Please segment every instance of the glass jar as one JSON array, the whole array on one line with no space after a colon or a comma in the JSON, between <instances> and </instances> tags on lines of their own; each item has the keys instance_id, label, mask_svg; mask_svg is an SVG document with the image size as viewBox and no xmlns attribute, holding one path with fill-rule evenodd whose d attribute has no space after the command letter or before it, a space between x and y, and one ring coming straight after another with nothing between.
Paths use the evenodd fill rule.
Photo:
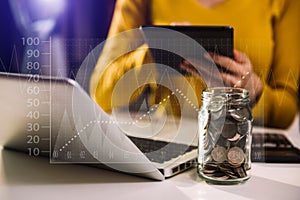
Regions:
<instances>
[{"instance_id":1,"label":"glass jar","mask_svg":"<svg viewBox=\"0 0 300 200\"><path fill-rule=\"evenodd\" d=\"M237 184L245 181L250 178L251 160L250 161L251 148L252 114L249 105L249 91L240 88L222 87L206 89L202 94L202 106L198 114L199 136L198 159L198 172L199 176L208 182L218 184Z\"/></svg>"}]
</instances>

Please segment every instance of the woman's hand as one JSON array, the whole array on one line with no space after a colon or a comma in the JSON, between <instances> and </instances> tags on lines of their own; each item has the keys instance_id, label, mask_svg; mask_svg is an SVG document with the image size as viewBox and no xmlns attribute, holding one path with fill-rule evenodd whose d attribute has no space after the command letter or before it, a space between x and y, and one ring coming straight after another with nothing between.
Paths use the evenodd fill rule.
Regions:
<instances>
[{"instance_id":1,"label":"woman's hand","mask_svg":"<svg viewBox=\"0 0 300 200\"><path fill-rule=\"evenodd\" d=\"M227 57L214 54L210 54L214 62L219 65L226 69L224 70L230 73L222 72L221 71L221 75L225 85L227 86L243 88L248 90L250 94L250 105L254 105L261 94L263 89L263 84L261 80L253 71L251 62L247 55L243 53L236 50L234 50L234 59Z\"/></svg>"}]
</instances>

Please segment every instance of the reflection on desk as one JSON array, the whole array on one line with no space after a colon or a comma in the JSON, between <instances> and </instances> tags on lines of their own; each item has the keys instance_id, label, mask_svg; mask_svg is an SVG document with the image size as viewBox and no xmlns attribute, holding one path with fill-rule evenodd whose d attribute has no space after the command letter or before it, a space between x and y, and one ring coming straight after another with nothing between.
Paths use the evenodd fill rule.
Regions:
<instances>
[{"instance_id":1,"label":"reflection on desk","mask_svg":"<svg viewBox=\"0 0 300 200\"><path fill-rule=\"evenodd\" d=\"M257 163L253 164L252 177L249 181L241 185L231 186L223 186L209 185L197 177L196 169L192 169L174 177L161 182L110 171L89 167L77 165L50 165L47 158L38 158L30 157L26 154L7 150L1 150L0 163L0 199L10 200L19 199L28 199L32 200L39 199L70 199L74 200L79 199L149 199L228 199L299 199L300 193L300 164L273 164Z\"/></svg>"}]
</instances>

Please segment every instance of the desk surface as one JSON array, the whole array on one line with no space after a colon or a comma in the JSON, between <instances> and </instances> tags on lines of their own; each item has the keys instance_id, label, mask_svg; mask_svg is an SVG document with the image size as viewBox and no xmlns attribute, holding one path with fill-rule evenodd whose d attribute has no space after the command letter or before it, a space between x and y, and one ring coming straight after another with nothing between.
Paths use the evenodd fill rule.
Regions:
<instances>
[{"instance_id":1,"label":"desk surface","mask_svg":"<svg viewBox=\"0 0 300 200\"><path fill-rule=\"evenodd\" d=\"M26 154L5 150L1 150L0 173L0 199L6 200L21 199L39 200L67 199L77 200L88 199L171 199L251 199L299 199L300 195L300 164L262 164L254 163L252 166L252 178L243 184L234 186L223 186L209 185L197 177L196 169L189 170L179 175L161 182L110 171L83 166L75 165L50 165L47 159L43 158L29 158Z\"/></svg>"},{"instance_id":2,"label":"desk surface","mask_svg":"<svg viewBox=\"0 0 300 200\"><path fill-rule=\"evenodd\" d=\"M192 169L164 181L154 181L143 178L115 172L89 167L77 165L50 165L47 158L38 158L30 157L26 154L2 149L0 151L0 200L28 199L33 200L40 200L69 199L73 200L94 199L147 199L151 200L156 199L197 199L201 200L210 199L273 199L300 199L300 164L278 164L252 163L252 178L243 184L232 186L225 186L209 185L200 179L197 175L196 169ZM291 129L292 132L300 132L297 126Z\"/></svg>"}]
</instances>

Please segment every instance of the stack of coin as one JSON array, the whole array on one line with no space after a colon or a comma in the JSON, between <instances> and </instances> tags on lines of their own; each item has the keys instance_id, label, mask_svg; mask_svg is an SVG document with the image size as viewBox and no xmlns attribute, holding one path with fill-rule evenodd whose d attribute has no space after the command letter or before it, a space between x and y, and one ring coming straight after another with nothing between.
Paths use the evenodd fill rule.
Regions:
<instances>
[{"instance_id":1,"label":"stack of coin","mask_svg":"<svg viewBox=\"0 0 300 200\"><path fill-rule=\"evenodd\" d=\"M248 177L248 172L250 164L249 145L251 129L251 122L252 118L250 109L246 106L228 105L222 104L222 106L214 106L210 109L206 127L203 138L204 140L201 154L202 154L202 162L200 168L200 174L205 177L210 179L223 181L224 180L234 180Z\"/></svg>"}]
</instances>

